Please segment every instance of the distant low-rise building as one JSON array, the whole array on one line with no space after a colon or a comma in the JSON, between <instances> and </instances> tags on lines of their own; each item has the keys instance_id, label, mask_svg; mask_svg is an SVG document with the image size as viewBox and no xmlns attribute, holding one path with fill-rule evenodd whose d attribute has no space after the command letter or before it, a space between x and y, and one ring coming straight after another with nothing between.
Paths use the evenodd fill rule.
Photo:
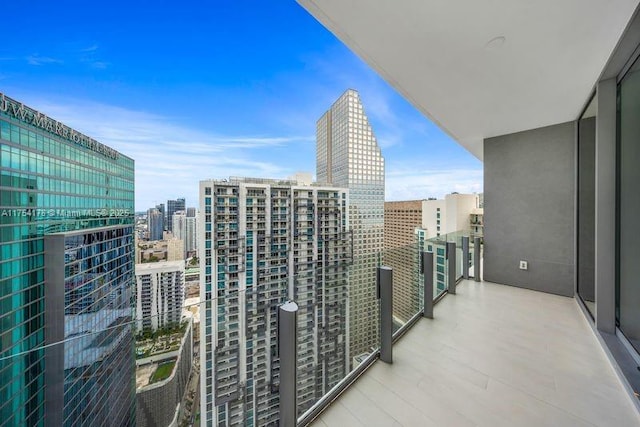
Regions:
<instances>
[{"instance_id":1,"label":"distant low-rise building","mask_svg":"<svg viewBox=\"0 0 640 427\"><path fill-rule=\"evenodd\" d=\"M167 261L181 261L184 265L184 245L183 240L174 238L166 241L167 255Z\"/></svg>"},{"instance_id":2,"label":"distant low-rise building","mask_svg":"<svg viewBox=\"0 0 640 427\"><path fill-rule=\"evenodd\" d=\"M182 240L173 238L165 240L153 241L138 241L136 245L136 264L163 261L184 261L184 245Z\"/></svg>"}]
</instances>

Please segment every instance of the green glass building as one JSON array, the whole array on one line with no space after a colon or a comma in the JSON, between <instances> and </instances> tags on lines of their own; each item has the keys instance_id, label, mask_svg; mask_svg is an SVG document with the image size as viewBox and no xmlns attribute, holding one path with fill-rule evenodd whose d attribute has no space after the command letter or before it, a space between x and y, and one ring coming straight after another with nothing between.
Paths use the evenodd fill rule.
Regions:
<instances>
[{"instance_id":1,"label":"green glass building","mask_svg":"<svg viewBox=\"0 0 640 427\"><path fill-rule=\"evenodd\" d=\"M135 396L133 346L131 326L133 287L134 161L112 149L27 106L0 93L0 426L133 424ZM111 372L120 372L116 379L111 377ZM112 402L103 401L115 396Z\"/></svg>"}]
</instances>

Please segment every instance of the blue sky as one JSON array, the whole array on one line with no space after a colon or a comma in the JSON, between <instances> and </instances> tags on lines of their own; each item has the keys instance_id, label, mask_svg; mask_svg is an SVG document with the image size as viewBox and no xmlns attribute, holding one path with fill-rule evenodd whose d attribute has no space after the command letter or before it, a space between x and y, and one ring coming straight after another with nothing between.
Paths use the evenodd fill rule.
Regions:
<instances>
[{"instance_id":1,"label":"blue sky","mask_svg":"<svg viewBox=\"0 0 640 427\"><path fill-rule=\"evenodd\" d=\"M426 119L293 0L265 1L193 1L171 2L122 1L96 2L35 0L27 3L7 2L3 6L3 42L0 46L0 91L136 159L136 210L142 210L167 200L185 196L189 206L196 206L198 182L203 179L242 176L283 178L301 170L315 173L315 122L348 87L358 90L386 160L386 200L398 200L440 197L449 192L482 192L482 164Z\"/></svg>"}]
</instances>

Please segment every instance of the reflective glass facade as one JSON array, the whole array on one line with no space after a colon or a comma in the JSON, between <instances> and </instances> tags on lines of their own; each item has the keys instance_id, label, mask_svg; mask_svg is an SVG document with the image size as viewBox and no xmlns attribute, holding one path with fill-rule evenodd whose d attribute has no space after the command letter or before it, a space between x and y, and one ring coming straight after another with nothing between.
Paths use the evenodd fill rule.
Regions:
<instances>
[{"instance_id":1,"label":"reflective glass facade","mask_svg":"<svg viewBox=\"0 0 640 427\"><path fill-rule=\"evenodd\" d=\"M135 398L132 318L133 226L117 226L65 233L50 234L45 237L45 308L45 342L52 345L45 348L45 424L69 426L82 425L134 425L134 402Z\"/></svg>"},{"instance_id":2,"label":"reflective glass facade","mask_svg":"<svg viewBox=\"0 0 640 427\"><path fill-rule=\"evenodd\" d=\"M43 346L45 342L45 317L47 292L54 287L45 286L45 262L44 237L49 234L109 226L134 224L134 164L133 160L0 93L0 373L0 426L44 425L45 379L46 366Z\"/></svg>"},{"instance_id":3,"label":"reflective glass facade","mask_svg":"<svg viewBox=\"0 0 640 427\"><path fill-rule=\"evenodd\" d=\"M173 215L177 212L182 211L183 213L186 209L185 204L185 198L179 198L175 200L167 200L167 208L166 223L165 227L168 231L173 232Z\"/></svg>"}]
</instances>

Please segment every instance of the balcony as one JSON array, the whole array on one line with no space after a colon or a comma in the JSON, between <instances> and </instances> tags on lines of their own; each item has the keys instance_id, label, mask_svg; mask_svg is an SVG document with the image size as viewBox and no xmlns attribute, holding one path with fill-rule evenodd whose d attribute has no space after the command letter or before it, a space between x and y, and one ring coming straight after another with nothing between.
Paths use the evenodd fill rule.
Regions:
<instances>
[{"instance_id":1,"label":"balcony","mask_svg":"<svg viewBox=\"0 0 640 427\"><path fill-rule=\"evenodd\" d=\"M448 295L435 306L433 319L422 319L394 345L393 365L377 361L327 409L312 423L313 427L338 425L361 426L385 425L458 426L632 426L640 423L637 413L580 309L575 299L491 283L465 280L458 285L456 295Z\"/></svg>"},{"instance_id":2,"label":"balcony","mask_svg":"<svg viewBox=\"0 0 640 427\"><path fill-rule=\"evenodd\" d=\"M381 290L374 311L364 315L376 332L364 336L364 343L371 350L356 354L352 351L353 364L345 370L319 400L302 411L297 401L297 426L354 425L511 426L515 425L602 426L640 425L640 417L626 383L617 373L585 315L577 299L488 282L462 279L473 278L482 251L481 238L465 232L456 232L379 253L375 264L393 265L392 285L385 295ZM427 269L420 261L421 249L433 253L433 264ZM431 290L434 318L429 319L425 308L427 289ZM432 275L431 283L426 287L423 273ZM386 329L380 318L390 318ZM393 305L384 302L392 294ZM301 380L298 366L298 397ZM355 264L362 264L364 260L355 260ZM361 293L350 297L363 298Z\"/></svg>"}]
</instances>

